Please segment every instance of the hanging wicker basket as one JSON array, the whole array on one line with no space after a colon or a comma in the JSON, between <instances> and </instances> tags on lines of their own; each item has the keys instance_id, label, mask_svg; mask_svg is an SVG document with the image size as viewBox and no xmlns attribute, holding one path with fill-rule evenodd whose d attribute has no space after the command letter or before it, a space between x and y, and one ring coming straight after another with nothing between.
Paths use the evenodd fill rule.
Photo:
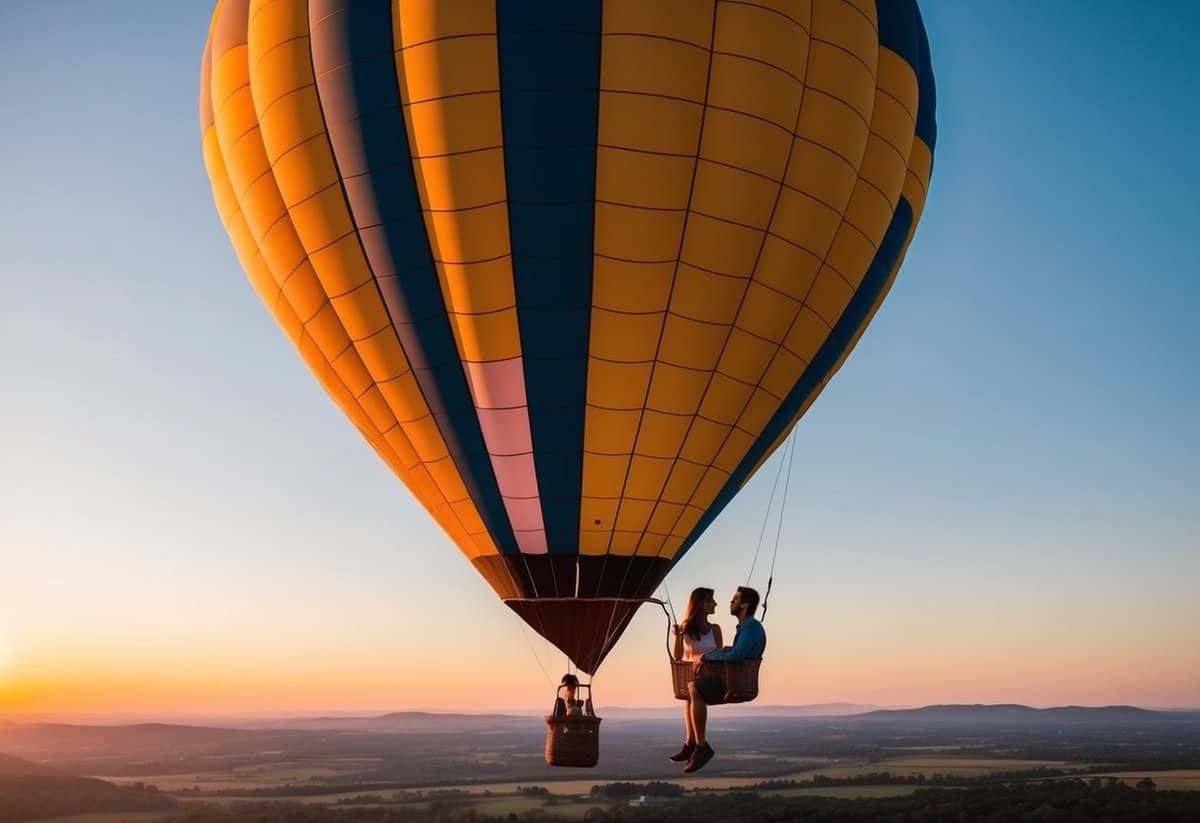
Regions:
<instances>
[{"instance_id":1,"label":"hanging wicker basket","mask_svg":"<svg viewBox=\"0 0 1200 823\"><path fill-rule=\"evenodd\" d=\"M589 695L580 714L557 715L553 714L545 716L547 731L545 747L545 761L549 766L590 768L597 764L599 752L599 730L601 718L595 716L588 684L580 684L579 688L588 689ZM559 686L559 694L563 687Z\"/></svg>"},{"instance_id":2,"label":"hanging wicker basket","mask_svg":"<svg viewBox=\"0 0 1200 823\"><path fill-rule=\"evenodd\" d=\"M686 701L689 697L689 686L695 676L695 666L692 661L684 660L671 660L670 664L675 699Z\"/></svg>"},{"instance_id":3,"label":"hanging wicker basket","mask_svg":"<svg viewBox=\"0 0 1200 823\"><path fill-rule=\"evenodd\" d=\"M723 703L740 703L755 700L758 694L758 683L761 660L745 660L723 662L724 672L724 681L726 689Z\"/></svg>"},{"instance_id":4,"label":"hanging wicker basket","mask_svg":"<svg viewBox=\"0 0 1200 823\"><path fill-rule=\"evenodd\" d=\"M758 697L758 678L761 660L745 660L708 663L704 664L705 668L704 674L720 678L725 686L725 692L722 703L739 703L752 701ZM690 661L682 660L671 660L670 664L674 694L676 699L687 700L689 696L689 686L696 676L696 665Z\"/></svg>"}]
</instances>

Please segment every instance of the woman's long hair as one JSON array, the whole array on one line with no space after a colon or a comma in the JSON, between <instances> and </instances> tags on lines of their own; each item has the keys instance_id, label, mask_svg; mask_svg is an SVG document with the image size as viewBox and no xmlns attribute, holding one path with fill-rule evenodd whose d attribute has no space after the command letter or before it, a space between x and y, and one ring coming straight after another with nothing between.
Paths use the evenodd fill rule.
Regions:
<instances>
[{"instance_id":1,"label":"woman's long hair","mask_svg":"<svg viewBox=\"0 0 1200 823\"><path fill-rule=\"evenodd\" d=\"M689 596L685 610L682 627L684 633L694 640L699 640L703 633L701 629L707 622L707 617L704 613L704 604L710 599L714 599L714 589L701 587L693 590Z\"/></svg>"}]
</instances>

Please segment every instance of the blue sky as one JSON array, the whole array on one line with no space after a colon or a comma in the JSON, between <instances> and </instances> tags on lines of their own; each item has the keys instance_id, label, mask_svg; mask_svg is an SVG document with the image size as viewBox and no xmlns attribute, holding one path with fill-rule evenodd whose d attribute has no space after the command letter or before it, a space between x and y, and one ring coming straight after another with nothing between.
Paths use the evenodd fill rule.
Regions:
<instances>
[{"instance_id":1,"label":"blue sky","mask_svg":"<svg viewBox=\"0 0 1200 823\"><path fill-rule=\"evenodd\" d=\"M931 197L904 270L862 343L801 425L771 617L772 648L786 664L764 674L773 703L854 700L902 705L947 700L1200 705L1200 606L1194 590L1200 576L1199 271L1193 246L1199 218L1200 7L1189 3L923 1L938 86L939 137ZM0 167L6 195L0 207L0 334L6 377L0 416L0 712L6 682L42 684L11 705L27 710L535 705L562 659L525 632L326 398L252 293L217 219L201 160L196 98L208 3L55 3L9 0L0 7ZM770 463L674 572L671 592L743 583L775 470ZM601 674L610 702L665 704L659 616L643 614ZM431 699L403 659L415 655L467 672L499 642L511 650L512 689ZM211 698L162 685L188 650L203 650ZM81 704L74 687L107 673L113 694L140 696ZM279 692L279 676L309 684ZM429 632L429 609L444 628Z\"/></svg>"}]
</instances>

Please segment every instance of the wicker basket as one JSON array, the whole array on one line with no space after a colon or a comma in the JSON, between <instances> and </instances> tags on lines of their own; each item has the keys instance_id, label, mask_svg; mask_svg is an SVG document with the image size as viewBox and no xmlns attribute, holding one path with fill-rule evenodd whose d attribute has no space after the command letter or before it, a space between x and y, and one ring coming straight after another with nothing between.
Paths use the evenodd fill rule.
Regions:
<instances>
[{"instance_id":1,"label":"wicker basket","mask_svg":"<svg viewBox=\"0 0 1200 823\"><path fill-rule=\"evenodd\" d=\"M728 661L724 663L724 680L726 688L724 703L740 703L754 700L758 694L758 678L761 660L746 660L742 661Z\"/></svg>"},{"instance_id":2,"label":"wicker basket","mask_svg":"<svg viewBox=\"0 0 1200 823\"><path fill-rule=\"evenodd\" d=\"M689 696L689 685L695 677L695 666L692 661L682 660L672 660L670 664L675 698L679 700L687 700Z\"/></svg>"},{"instance_id":3,"label":"wicker basket","mask_svg":"<svg viewBox=\"0 0 1200 823\"><path fill-rule=\"evenodd\" d=\"M595 716L591 698L590 684L580 684L578 689L587 691L588 697L584 703L582 714L560 715L551 714L545 717L547 732L545 747L545 761L549 766L570 767L593 767L598 763L599 745L599 727L602 719ZM557 694L561 695L563 687L559 686Z\"/></svg>"},{"instance_id":4,"label":"wicker basket","mask_svg":"<svg viewBox=\"0 0 1200 823\"><path fill-rule=\"evenodd\" d=\"M566 717L546 716L547 730L545 749L545 760L548 765L563 767L593 767L598 763L599 745L599 729L601 718L584 715Z\"/></svg>"},{"instance_id":5,"label":"wicker basket","mask_svg":"<svg viewBox=\"0 0 1200 823\"><path fill-rule=\"evenodd\" d=\"M722 703L740 703L755 700L758 694L758 675L762 660L748 660L744 661L731 661L702 664L702 675L720 678L726 687ZM672 660L670 664L675 699L687 700L689 696L689 685L697 675L697 667L691 661Z\"/></svg>"}]
</instances>

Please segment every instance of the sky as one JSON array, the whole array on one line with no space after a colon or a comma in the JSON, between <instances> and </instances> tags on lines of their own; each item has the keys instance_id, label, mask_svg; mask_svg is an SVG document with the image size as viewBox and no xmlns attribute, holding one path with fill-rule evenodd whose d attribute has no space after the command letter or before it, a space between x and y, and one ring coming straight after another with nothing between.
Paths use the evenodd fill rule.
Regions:
<instances>
[{"instance_id":1,"label":"sky","mask_svg":"<svg viewBox=\"0 0 1200 823\"><path fill-rule=\"evenodd\" d=\"M1184 2L922 0L938 87L939 139L930 199L903 272L856 351L796 430L796 457L766 627L770 638L760 700L772 704L851 702L893 706L953 702L1200 707L1200 367L1200 276L1193 245L1199 219L1200 5ZM196 98L209 3L4 1L0 6L0 347L0 717L256 712L521 709L547 706L565 660L509 612L327 398L252 292L218 220L202 164ZM677 605L695 585L715 586L722 602L747 576L775 475L777 455L716 522L667 581ZM663 614L646 606L595 679L598 705L670 706ZM765 588L764 557L752 582Z\"/></svg>"}]
</instances>

